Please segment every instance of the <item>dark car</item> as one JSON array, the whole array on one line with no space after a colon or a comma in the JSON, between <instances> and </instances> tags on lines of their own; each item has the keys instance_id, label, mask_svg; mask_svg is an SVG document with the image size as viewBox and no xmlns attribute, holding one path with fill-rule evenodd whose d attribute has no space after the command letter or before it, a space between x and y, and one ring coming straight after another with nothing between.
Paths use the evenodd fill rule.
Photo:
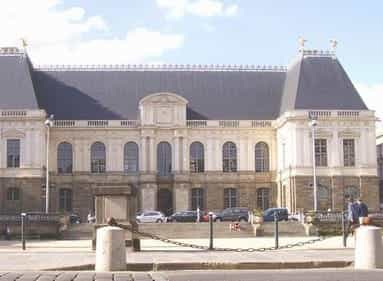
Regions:
<instances>
[{"instance_id":1,"label":"dark car","mask_svg":"<svg viewBox=\"0 0 383 281\"><path fill-rule=\"evenodd\" d=\"M223 221L249 221L249 210L248 208L236 207L234 208L229 208L225 209L220 213L216 214L214 221L218 222Z\"/></svg>"},{"instance_id":2,"label":"dark car","mask_svg":"<svg viewBox=\"0 0 383 281\"><path fill-rule=\"evenodd\" d=\"M287 221L288 219L288 212L287 208L269 208L264 211L263 218L264 222L269 222L274 221L274 214L277 213L278 213L278 221Z\"/></svg>"},{"instance_id":3,"label":"dark car","mask_svg":"<svg viewBox=\"0 0 383 281\"><path fill-rule=\"evenodd\" d=\"M167 218L167 222L196 222L197 220L197 211L180 211L173 214ZM202 211L200 211L200 221L204 221L204 212Z\"/></svg>"}]
</instances>

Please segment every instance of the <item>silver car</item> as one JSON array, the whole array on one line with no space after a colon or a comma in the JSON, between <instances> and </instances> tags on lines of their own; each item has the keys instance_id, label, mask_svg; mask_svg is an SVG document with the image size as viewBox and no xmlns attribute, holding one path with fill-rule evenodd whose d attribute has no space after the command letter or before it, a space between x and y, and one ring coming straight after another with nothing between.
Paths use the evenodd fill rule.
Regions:
<instances>
[{"instance_id":1,"label":"silver car","mask_svg":"<svg viewBox=\"0 0 383 281\"><path fill-rule=\"evenodd\" d=\"M166 221L166 217L165 216L162 212L158 211L144 211L139 213L138 213L136 217L137 222L142 223L161 223Z\"/></svg>"}]
</instances>

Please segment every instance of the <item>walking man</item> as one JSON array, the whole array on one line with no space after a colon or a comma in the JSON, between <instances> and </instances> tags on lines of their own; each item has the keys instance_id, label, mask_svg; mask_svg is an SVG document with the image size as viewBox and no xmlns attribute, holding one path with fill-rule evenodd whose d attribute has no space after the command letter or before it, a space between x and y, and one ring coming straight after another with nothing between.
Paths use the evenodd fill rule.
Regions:
<instances>
[{"instance_id":1,"label":"walking man","mask_svg":"<svg viewBox=\"0 0 383 281\"><path fill-rule=\"evenodd\" d=\"M368 213L368 207L364 202L363 203L361 198L358 198L357 202L358 206L358 212L359 224L362 225L367 223Z\"/></svg>"},{"instance_id":2,"label":"walking man","mask_svg":"<svg viewBox=\"0 0 383 281\"><path fill-rule=\"evenodd\" d=\"M356 225L358 224L358 204L355 202L354 201L352 197L349 197L348 199L348 203L347 208L348 211L347 216L348 214L347 220L348 222L347 233L353 233Z\"/></svg>"}]
</instances>

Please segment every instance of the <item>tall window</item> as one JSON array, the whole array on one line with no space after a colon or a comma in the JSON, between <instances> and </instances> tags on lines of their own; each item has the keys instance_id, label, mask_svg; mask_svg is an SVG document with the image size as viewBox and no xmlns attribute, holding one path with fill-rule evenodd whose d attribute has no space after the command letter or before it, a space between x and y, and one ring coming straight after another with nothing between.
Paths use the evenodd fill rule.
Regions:
<instances>
[{"instance_id":1,"label":"tall window","mask_svg":"<svg viewBox=\"0 0 383 281\"><path fill-rule=\"evenodd\" d=\"M223 146L223 172L236 172L237 170L237 154L236 145L232 142L226 142Z\"/></svg>"},{"instance_id":2,"label":"tall window","mask_svg":"<svg viewBox=\"0 0 383 281\"><path fill-rule=\"evenodd\" d=\"M269 208L270 198L270 192L269 188L260 188L258 189L257 190L257 207L262 210L265 210Z\"/></svg>"},{"instance_id":3,"label":"tall window","mask_svg":"<svg viewBox=\"0 0 383 281\"><path fill-rule=\"evenodd\" d=\"M260 142L256 144L255 149L255 171L258 172L268 172L269 170L269 149L267 144L263 142Z\"/></svg>"},{"instance_id":4,"label":"tall window","mask_svg":"<svg viewBox=\"0 0 383 281\"><path fill-rule=\"evenodd\" d=\"M344 139L343 142L343 148L344 162L344 166L347 167L351 167L355 166L355 146L354 139Z\"/></svg>"},{"instance_id":5,"label":"tall window","mask_svg":"<svg viewBox=\"0 0 383 281\"><path fill-rule=\"evenodd\" d=\"M344 190L344 195L345 199L351 198L355 200L360 196L360 192L358 187L354 186L347 186Z\"/></svg>"},{"instance_id":6,"label":"tall window","mask_svg":"<svg viewBox=\"0 0 383 281\"><path fill-rule=\"evenodd\" d=\"M202 210L204 209L204 189L202 188L193 188L191 191L191 206L192 210L196 210L198 208Z\"/></svg>"},{"instance_id":7,"label":"tall window","mask_svg":"<svg viewBox=\"0 0 383 281\"><path fill-rule=\"evenodd\" d=\"M319 209L325 210L329 208L330 206L330 192L328 187L322 185L318 185L318 203Z\"/></svg>"},{"instance_id":8,"label":"tall window","mask_svg":"<svg viewBox=\"0 0 383 281\"><path fill-rule=\"evenodd\" d=\"M16 201L20 200L20 192L19 188L8 188L7 191L7 200L10 201Z\"/></svg>"},{"instance_id":9,"label":"tall window","mask_svg":"<svg viewBox=\"0 0 383 281\"><path fill-rule=\"evenodd\" d=\"M316 166L327 166L327 140L325 139L315 139L315 162Z\"/></svg>"},{"instance_id":10,"label":"tall window","mask_svg":"<svg viewBox=\"0 0 383 281\"><path fill-rule=\"evenodd\" d=\"M172 160L171 145L167 142L160 142L157 147L157 170L159 175L162 176L167 176L171 174L172 168L172 163L171 158Z\"/></svg>"},{"instance_id":11,"label":"tall window","mask_svg":"<svg viewBox=\"0 0 383 281\"><path fill-rule=\"evenodd\" d=\"M7 142L7 167L10 168L19 168L20 166L20 140L18 139L8 139Z\"/></svg>"},{"instance_id":12,"label":"tall window","mask_svg":"<svg viewBox=\"0 0 383 281\"><path fill-rule=\"evenodd\" d=\"M72 149L72 145L70 143L64 142L59 144L57 154L57 161L58 173L72 173L73 157Z\"/></svg>"},{"instance_id":13,"label":"tall window","mask_svg":"<svg viewBox=\"0 0 383 281\"><path fill-rule=\"evenodd\" d=\"M94 173L104 173L106 170L106 157L105 146L102 142L97 142L91 145L91 172Z\"/></svg>"},{"instance_id":14,"label":"tall window","mask_svg":"<svg viewBox=\"0 0 383 281\"><path fill-rule=\"evenodd\" d=\"M134 142L129 142L125 144L124 149L124 169L125 173L133 172L137 172L139 169L139 154L138 145Z\"/></svg>"},{"instance_id":15,"label":"tall window","mask_svg":"<svg viewBox=\"0 0 383 281\"><path fill-rule=\"evenodd\" d=\"M237 189L233 188L225 188L224 191L224 208L230 208L237 207Z\"/></svg>"},{"instance_id":16,"label":"tall window","mask_svg":"<svg viewBox=\"0 0 383 281\"><path fill-rule=\"evenodd\" d=\"M59 194L59 208L60 210L69 212L72 211L72 190L70 189L60 189Z\"/></svg>"},{"instance_id":17,"label":"tall window","mask_svg":"<svg viewBox=\"0 0 383 281\"><path fill-rule=\"evenodd\" d=\"M198 142L193 142L190 147L190 171L196 173L204 172L204 147L202 143Z\"/></svg>"}]
</instances>

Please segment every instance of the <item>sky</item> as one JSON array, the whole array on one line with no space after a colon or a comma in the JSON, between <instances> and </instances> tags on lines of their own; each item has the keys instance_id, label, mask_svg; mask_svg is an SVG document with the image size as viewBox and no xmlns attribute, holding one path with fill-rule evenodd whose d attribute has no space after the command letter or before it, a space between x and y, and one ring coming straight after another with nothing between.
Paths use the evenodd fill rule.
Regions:
<instances>
[{"instance_id":1,"label":"sky","mask_svg":"<svg viewBox=\"0 0 383 281\"><path fill-rule=\"evenodd\" d=\"M302 37L307 40L305 47L310 49L330 50L329 40L334 39L338 40L337 56L367 105L371 109L376 110L377 116L383 119L383 35L383 1L379 0L322 0L318 1L296 0L120 0L0 0L0 46L20 46L22 37L28 42L27 50L34 65L57 64L183 64L244 64L267 65L288 65L298 54L298 38Z\"/></svg>"}]
</instances>

